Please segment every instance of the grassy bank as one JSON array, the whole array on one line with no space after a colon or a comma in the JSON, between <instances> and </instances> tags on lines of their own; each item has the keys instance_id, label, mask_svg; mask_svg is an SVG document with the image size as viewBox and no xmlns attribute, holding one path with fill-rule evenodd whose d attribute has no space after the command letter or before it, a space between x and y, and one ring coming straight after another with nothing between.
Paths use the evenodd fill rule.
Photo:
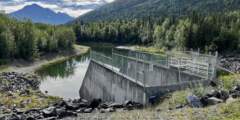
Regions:
<instances>
[{"instance_id":1,"label":"grassy bank","mask_svg":"<svg viewBox=\"0 0 240 120\"><path fill-rule=\"evenodd\" d=\"M38 76L32 74L26 73L28 74L16 73L11 72L9 73L0 73L0 116L3 114L7 114L12 112L14 108L15 108L21 111L25 111L27 110L34 109L43 108L55 103L62 98L50 96L42 93L39 88L40 84L40 80Z\"/></svg>"},{"instance_id":2,"label":"grassy bank","mask_svg":"<svg viewBox=\"0 0 240 120\"><path fill-rule=\"evenodd\" d=\"M68 60L73 58L84 54L88 52L89 52L90 48L86 46L80 45L74 45L74 51L76 51L72 53L74 54L66 55L60 55L60 56L53 59L44 64L43 64L39 67L34 70L35 71L36 71L42 68L42 67L46 67L51 65L54 64L61 63Z\"/></svg>"},{"instance_id":3,"label":"grassy bank","mask_svg":"<svg viewBox=\"0 0 240 120\"><path fill-rule=\"evenodd\" d=\"M36 70L42 67L42 66L46 66L51 64L64 61L73 57L75 57L88 52L90 49L89 47L81 45L74 45L74 50L72 51L63 52L55 54L50 54L42 56L34 61L32 62L20 60L16 60L12 62L7 64L7 65L0 66L0 72L12 72L29 73L34 72Z\"/></svg>"},{"instance_id":4,"label":"grassy bank","mask_svg":"<svg viewBox=\"0 0 240 120\"><path fill-rule=\"evenodd\" d=\"M52 96L49 96L42 93L39 89L35 90L31 89L28 89L29 93L25 95L24 95L20 92L16 92L0 91L0 105L3 105L7 108L3 110L0 109L0 115L5 114L11 112L11 108L22 108L19 110L23 111L30 110L30 109L43 108L57 102L59 100L61 100L61 98ZM84 46L80 45L74 45L74 51L73 51L66 53L61 53L57 55L53 55L45 56L42 57L32 63L27 63L26 65L26 61L19 61L2 66L0 66L0 73L3 72L11 72L28 73L28 74L44 66L46 66L60 62L64 61L83 54L88 52L89 51L89 47ZM4 80L0 78L0 83L4 83L7 85L9 85L8 81Z\"/></svg>"},{"instance_id":5,"label":"grassy bank","mask_svg":"<svg viewBox=\"0 0 240 120\"><path fill-rule=\"evenodd\" d=\"M124 112L118 112L114 113L109 117L113 120L130 120L134 119L141 120L150 120L154 119L167 120L239 120L240 118L240 99L230 99L225 102L226 103L222 103L215 105L202 108L197 108L185 107L178 109L175 108L178 106L187 104L186 96L195 94L193 95L201 96L215 89L219 90L220 89L228 90L239 83L240 81L240 74L234 74L236 75L228 74L222 74L221 76L220 74L218 79L220 84L217 88L200 86L194 89L190 89L179 91L177 91L166 96L157 104L153 106L149 106L146 108L142 110L136 110Z\"/></svg>"},{"instance_id":6,"label":"grassy bank","mask_svg":"<svg viewBox=\"0 0 240 120\"><path fill-rule=\"evenodd\" d=\"M158 111L155 109L148 108L150 109L148 109L123 112L121 112L113 113L111 117L112 120L239 120L240 118L240 112L239 114L240 106L240 99L238 99L236 100L231 102L226 104L227 103L223 103L213 106L212 106L205 108L194 108L186 107L182 109L169 110L163 111Z\"/></svg>"},{"instance_id":7,"label":"grassy bank","mask_svg":"<svg viewBox=\"0 0 240 120\"><path fill-rule=\"evenodd\" d=\"M164 49L160 49L152 46L147 47L143 46L133 46L136 50L144 52L154 53L163 54L165 52Z\"/></svg>"},{"instance_id":8,"label":"grassy bank","mask_svg":"<svg viewBox=\"0 0 240 120\"><path fill-rule=\"evenodd\" d=\"M32 109L43 108L55 103L59 100L61 100L61 98L52 96L47 96L39 91L37 90L30 90L30 93L27 95L20 95L22 94L18 92L16 93L12 93L0 92L0 103L6 107L9 108L2 111L0 109L0 114L1 114L12 112L8 109L15 107L18 108L22 111L26 111Z\"/></svg>"}]
</instances>

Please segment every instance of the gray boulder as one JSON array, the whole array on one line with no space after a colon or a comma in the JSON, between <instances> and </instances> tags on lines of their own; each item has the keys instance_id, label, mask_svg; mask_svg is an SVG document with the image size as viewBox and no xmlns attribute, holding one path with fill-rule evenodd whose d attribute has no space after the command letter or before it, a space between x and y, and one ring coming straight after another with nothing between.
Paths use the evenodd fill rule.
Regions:
<instances>
[{"instance_id":1,"label":"gray boulder","mask_svg":"<svg viewBox=\"0 0 240 120\"><path fill-rule=\"evenodd\" d=\"M195 108L199 108L203 106L200 100L201 99L194 95L190 95L192 96L187 96L187 101L190 106Z\"/></svg>"},{"instance_id":2,"label":"gray boulder","mask_svg":"<svg viewBox=\"0 0 240 120\"><path fill-rule=\"evenodd\" d=\"M223 102L224 101L215 97L209 97L211 98L207 98L206 101L207 105L215 105Z\"/></svg>"},{"instance_id":3,"label":"gray boulder","mask_svg":"<svg viewBox=\"0 0 240 120\"><path fill-rule=\"evenodd\" d=\"M43 115L46 119L46 117L50 117L57 116L56 108L52 106L53 107L49 107L47 108L42 110Z\"/></svg>"}]
</instances>

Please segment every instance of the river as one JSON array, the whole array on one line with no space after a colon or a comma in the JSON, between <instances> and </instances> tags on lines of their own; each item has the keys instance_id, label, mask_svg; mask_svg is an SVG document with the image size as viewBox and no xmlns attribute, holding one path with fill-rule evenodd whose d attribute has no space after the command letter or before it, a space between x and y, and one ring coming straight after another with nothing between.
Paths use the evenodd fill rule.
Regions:
<instances>
[{"instance_id":1,"label":"river","mask_svg":"<svg viewBox=\"0 0 240 120\"><path fill-rule=\"evenodd\" d=\"M81 86L83 80L89 64L90 62L90 55L91 54L87 53L77 57L58 63L53 64L42 68L36 72L40 77L41 75L42 81L40 86L40 90L43 92L47 92L48 95L56 96L61 97L65 99L70 99L79 98L79 90ZM111 53L113 46L109 45L107 46L99 44L99 45L90 46L92 50L99 52L108 56L112 54Z\"/></svg>"}]
</instances>

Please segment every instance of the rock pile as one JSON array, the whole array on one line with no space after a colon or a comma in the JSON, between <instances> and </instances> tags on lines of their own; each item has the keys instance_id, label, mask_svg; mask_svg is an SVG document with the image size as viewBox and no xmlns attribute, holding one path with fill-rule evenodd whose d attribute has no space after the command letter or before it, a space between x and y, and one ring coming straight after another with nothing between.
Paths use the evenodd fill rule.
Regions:
<instances>
[{"instance_id":1,"label":"rock pile","mask_svg":"<svg viewBox=\"0 0 240 120\"><path fill-rule=\"evenodd\" d=\"M194 96L188 96L187 99L188 102L191 107L195 107L200 108L198 107L203 107L211 105L217 105L215 104L226 102L228 99L233 98L239 98L240 96L240 85L235 86L232 90L228 91L220 90L215 90L205 95L206 96L199 97L192 95Z\"/></svg>"},{"instance_id":2,"label":"rock pile","mask_svg":"<svg viewBox=\"0 0 240 120\"><path fill-rule=\"evenodd\" d=\"M59 119L67 117L74 117L81 113L89 113L96 112L103 113L114 112L120 109L125 110L129 110L142 108L143 106L144 105L131 101L127 101L127 102L123 104L113 103L103 103L101 99L94 99L90 102L86 100L82 99L76 99L74 100L60 100L56 103L45 108L39 109L33 109L25 111L21 111L20 109L15 106L9 108L0 103L0 120L29 120L46 119L50 120ZM23 74L12 72L8 73L1 73L0 76L0 93L8 94L6 95L9 96L14 96L14 93L18 93L21 96L31 95L29 90L33 90L36 92L40 92L39 89L40 81L37 76L28 74ZM1 117L1 112L2 110L4 114L7 113L11 113ZM27 104L31 102L31 101L28 100L23 102ZM39 99L44 99L44 95L43 94L43 98L40 97Z\"/></svg>"},{"instance_id":3,"label":"rock pile","mask_svg":"<svg viewBox=\"0 0 240 120\"><path fill-rule=\"evenodd\" d=\"M13 72L9 72L7 73L1 73L0 76L0 92L12 92L16 93L17 92L21 92L23 93L30 89L37 90L39 88L40 82L37 76L28 74L22 74Z\"/></svg>"},{"instance_id":4,"label":"rock pile","mask_svg":"<svg viewBox=\"0 0 240 120\"><path fill-rule=\"evenodd\" d=\"M79 113L90 113L94 112L105 113L114 112L118 110L119 109L126 110L130 110L143 108L143 105L132 101L127 101L123 104L111 103L102 103L100 99L95 99L90 102L87 101L83 99L74 99L76 100L71 100L65 101L63 100L53 105L43 109L34 109L23 112L16 109L14 109L12 114L1 117L0 120L29 120L48 119L54 120L57 119L61 119L67 117L77 117Z\"/></svg>"},{"instance_id":5,"label":"rock pile","mask_svg":"<svg viewBox=\"0 0 240 120\"><path fill-rule=\"evenodd\" d=\"M220 64L222 67L227 69L231 71L236 73L240 73L240 56L235 57L233 56L227 56L222 58L221 57Z\"/></svg>"}]
</instances>

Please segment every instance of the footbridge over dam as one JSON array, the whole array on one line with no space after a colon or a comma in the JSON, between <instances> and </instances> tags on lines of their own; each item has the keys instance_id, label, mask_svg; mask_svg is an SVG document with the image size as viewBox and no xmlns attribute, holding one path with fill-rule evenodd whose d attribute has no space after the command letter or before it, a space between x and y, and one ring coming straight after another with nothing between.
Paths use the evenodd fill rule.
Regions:
<instances>
[{"instance_id":1,"label":"footbridge over dam","mask_svg":"<svg viewBox=\"0 0 240 120\"><path fill-rule=\"evenodd\" d=\"M127 100L135 101L143 104L147 104L149 102L149 98L153 96L160 96L167 92L193 87L200 84L207 85L216 78L216 73L217 55L206 55L190 51L186 52L173 53L161 54L153 54L142 52L133 51L127 50L116 50L118 49L112 51L112 56L106 56L97 52L91 51L91 60L87 72L83 81L79 92L81 97L86 99L91 100L95 98L100 98L104 101L111 102L123 103Z\"/></svg>"}]
</instances>

